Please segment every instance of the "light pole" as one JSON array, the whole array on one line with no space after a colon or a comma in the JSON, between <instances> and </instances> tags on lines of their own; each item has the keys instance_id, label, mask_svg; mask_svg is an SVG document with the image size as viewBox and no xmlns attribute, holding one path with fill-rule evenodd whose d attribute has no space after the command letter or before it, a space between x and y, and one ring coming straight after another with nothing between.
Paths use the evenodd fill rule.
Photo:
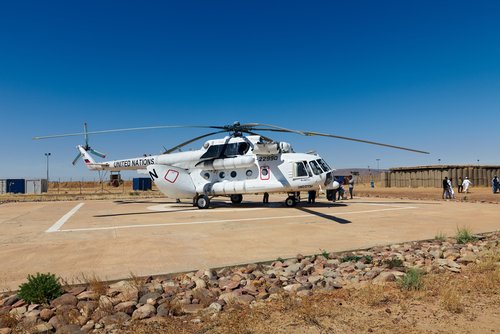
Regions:
<instances>
[{"instance_id":1,"label":"light pole","mask_svg":"<svg viewBox=\"0 0 500 334\"><path fill-rule=\"evenodd\" d=\"M376 159L377 163L377 172L380 172L379 167L379 161L382 159L378 158Z\"/></svg>"},{"instance_id":2,"label":"light pole","mask_svg":"<svg viewBox=\"0 0 500 334\"><path fill-rule=\"evenodd\" d=\"M46 157L46 174L47 182L49 182L49 156L51 156L51 153L44 153L44 154Z\"/></svg>"}]
</instances>

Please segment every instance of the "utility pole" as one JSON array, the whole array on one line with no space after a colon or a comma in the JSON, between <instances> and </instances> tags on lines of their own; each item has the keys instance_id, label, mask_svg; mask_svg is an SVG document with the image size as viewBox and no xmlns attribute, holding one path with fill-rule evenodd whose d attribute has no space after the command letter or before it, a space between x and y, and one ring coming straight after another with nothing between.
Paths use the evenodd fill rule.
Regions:
<instances>
[{"instance_id":1,"label":"utility pole","mask_svg":"<svg viewBox=\"0 0 500 334\"><path fill-rule=\"evenodd\" d=\"M49 181L49 156L51 156L51 155L50 151L49 153L44 153L44 154L46 157L46 177L48 183Z\"/></svg>"},{"instance_id":2,"label":"utility pole","mask_svg":"<svg viewBox=\"0 0 500 334\"><path fill-rule=\"evenodd\" d=\"M381 159L379 158L376 159L377 163L377 172L380 173L379 162Z\"/></svg>"}]
</instances>

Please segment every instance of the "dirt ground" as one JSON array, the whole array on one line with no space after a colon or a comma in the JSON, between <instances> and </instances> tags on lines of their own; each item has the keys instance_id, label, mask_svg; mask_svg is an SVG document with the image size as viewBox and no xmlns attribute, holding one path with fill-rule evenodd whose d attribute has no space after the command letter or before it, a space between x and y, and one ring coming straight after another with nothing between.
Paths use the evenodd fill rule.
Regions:
<instances>
[{"instance_id":1,"label":"dirt ground","mask_svg":"<svg viewBox=\"0 0 500 334\"><path fill-rule=\"evenodd\" d=\"M442 200L442 190L438 188L371 188L366 185L358 185L355 189L355 196L369 197L390 198L421 200ZM481 187L473 187L468 194L460 193L455 192L456 198L448 201L484 202L485 203L500 203L500 193L493 194L491 188Z\"/></svg>"},{"instance_id":2,"label":"dirt ground","mask_svg":"<svg viewBox=\"0 0 500 334\"><path fill-rule=\"evenodd\" d=\"M180 319L167 318L147 323L139 323L128 329L123 333L233 333L237 334L266 333L307 333L312 334L333 333L500 333L500 267L492 262L479 265L470 265L460 274L447 273L426 275L423 279L423 287L419 290L411 291L401 290L394 282L384 286L368 284L355 288L338 290L302 298L285 295L263 306L251 308L234 308L215 317L191 317ZM497 256L494 261L499 260L497 249Z\"/></svg>"}]
</instances>

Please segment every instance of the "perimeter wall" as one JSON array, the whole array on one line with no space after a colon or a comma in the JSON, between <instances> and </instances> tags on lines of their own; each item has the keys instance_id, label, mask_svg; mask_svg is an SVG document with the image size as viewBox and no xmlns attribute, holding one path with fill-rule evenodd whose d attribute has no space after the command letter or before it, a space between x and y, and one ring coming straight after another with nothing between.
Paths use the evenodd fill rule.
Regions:
<instances>
[{"instance_id":1,"label":"perimeter wall","mask_svg":"<svg viewBox=\"0 0 500 334\"><path fill-rule=\"evenodd\" d=\"M455 188L458 184L458 179L468 177L472 182L474 186L491 186L491 181L494 175L500 175L500 166L457 165L439 165L435 166L429 166L407 167L392 168L389 172L381 172L379 181L381 187L409 187L413 188L422 187L434 187L438 188L442 187L442 181L445 177L452 178L452 184Z\"/></svg>"}]
</instances>

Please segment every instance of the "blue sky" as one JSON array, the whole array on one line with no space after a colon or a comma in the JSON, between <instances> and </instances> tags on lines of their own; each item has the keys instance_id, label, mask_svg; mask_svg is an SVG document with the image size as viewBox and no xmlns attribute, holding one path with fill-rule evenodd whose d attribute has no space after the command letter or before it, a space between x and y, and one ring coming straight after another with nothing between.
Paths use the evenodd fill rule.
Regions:
<instances>
[{"instance_id":1,"label":"blue sky","mask_svg":"<svg viewBox=\"0 0 500 334\"><path fill-rule=\"evenodd\" d=\"M156 2L50 1L13 1L0 4L0 177L42 177L45 173L45 152L51 152L51 175L63 178L97 177L82 166L71 166L80 138L33 141L32 136L80 131L85 120L93 130L127 127L178 124L228 124L234 121L271 123L286 127L355 137L431 151L429 156L325 138L305 138L294 135L273 136L277 140L291 142L296 151L316 150L332 165L338 168L375 166L377 157L382 168L442 162L500 164L500 3L495 1L331 1L320 2L286 1L160 1ZM91 145L115 159L155 152L200 134L199 130L154 130L156 131L92 136Z\"/></svg>"}]
</instances>

